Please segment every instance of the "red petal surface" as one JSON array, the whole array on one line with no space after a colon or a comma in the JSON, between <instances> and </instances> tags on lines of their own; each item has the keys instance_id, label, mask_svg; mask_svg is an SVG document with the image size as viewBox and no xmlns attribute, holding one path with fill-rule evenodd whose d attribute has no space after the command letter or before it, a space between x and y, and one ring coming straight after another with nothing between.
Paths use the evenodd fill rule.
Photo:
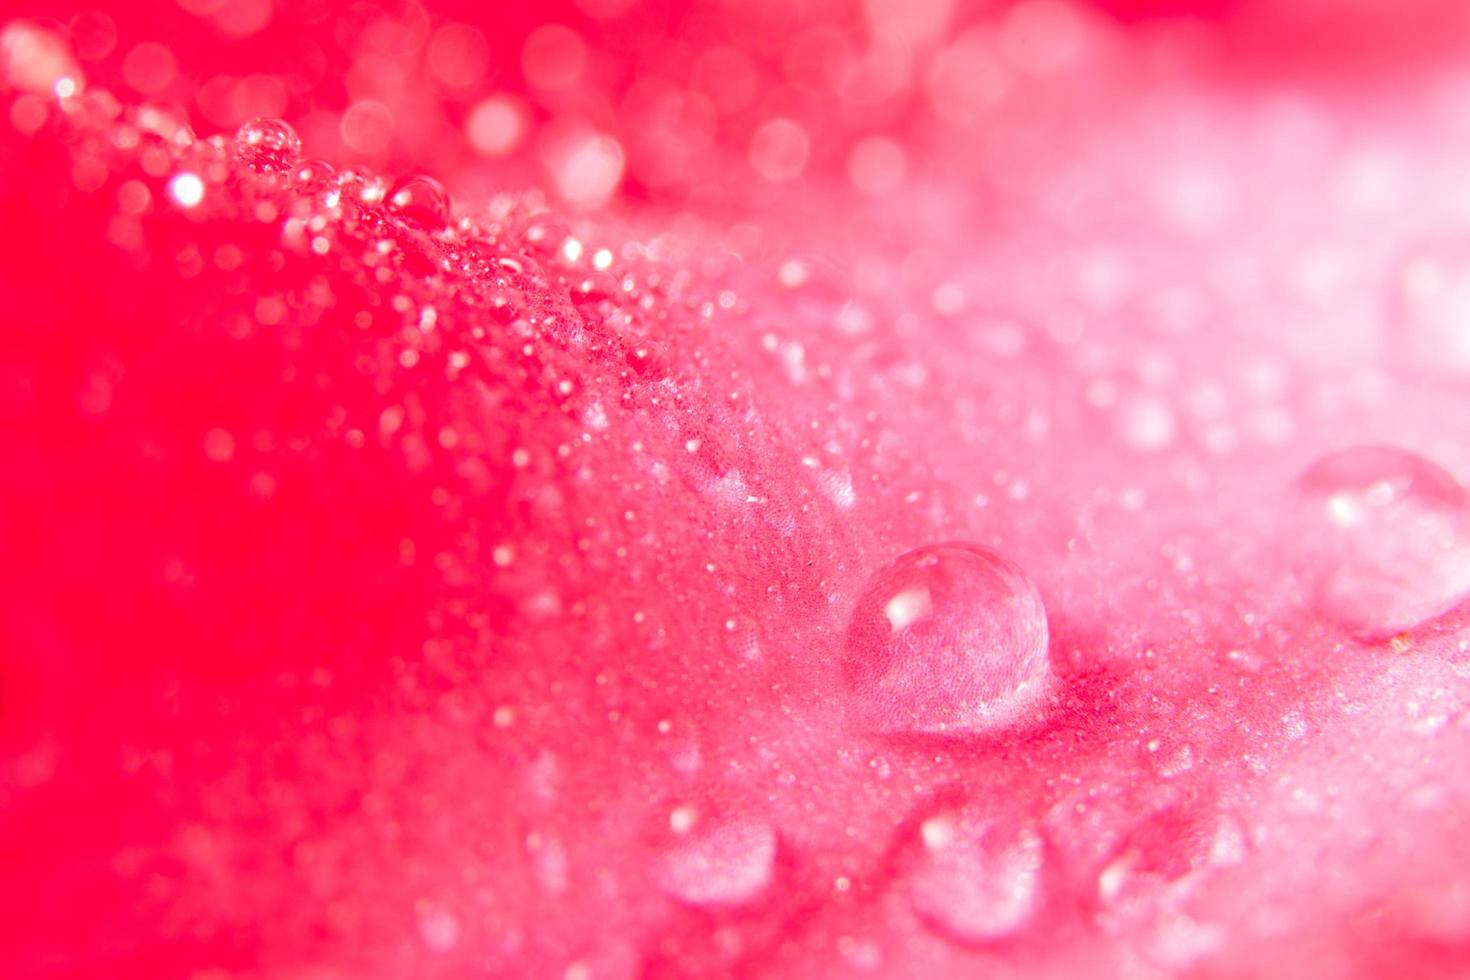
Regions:
<instances>
[{"instance_id":1,"label":"red petal surface","mask_svg":"<svg viewBox=\"0 0 1470 980\"><path fill-rule=\"evenodd\" d=\"M20 4L0 31L0 904L0 972L13 977L1293 977L1460 976L1470 954L1470 778L1470 515L1467 405L1467 26L1461 5L1292 2L675 2L500 5L183 0L94 7Z\"/></svg>"}]
</instances>

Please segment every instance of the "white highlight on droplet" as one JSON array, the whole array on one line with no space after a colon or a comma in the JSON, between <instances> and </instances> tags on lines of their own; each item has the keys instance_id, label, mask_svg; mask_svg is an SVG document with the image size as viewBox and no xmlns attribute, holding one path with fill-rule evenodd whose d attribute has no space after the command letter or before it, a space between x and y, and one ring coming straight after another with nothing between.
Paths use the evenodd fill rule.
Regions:
<instances>
[{"instance_id":1,"label":"white highlight on droplet","mask_svg":"<svg viewBox=\"0 0 1470 980\"><path fill-rule=\"evenodd\" d=\"M929 615L932 610L932 604L929 590L921 585L900 592L887 602L884 608L885 615L895 632L902 630L913 623Z\"/></svg>"}]
</instances>

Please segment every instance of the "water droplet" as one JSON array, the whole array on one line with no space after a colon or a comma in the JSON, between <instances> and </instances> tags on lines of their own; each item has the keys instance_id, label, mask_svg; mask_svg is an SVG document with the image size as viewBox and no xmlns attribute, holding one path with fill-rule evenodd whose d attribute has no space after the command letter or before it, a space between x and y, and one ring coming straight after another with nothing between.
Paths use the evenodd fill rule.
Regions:
<instances>
[{"instance_id":1,"label":"water droplet","mask_svg":"<svg viewBox=\"0 0 1470 980\"><path fill-rule=\"evenodd\" d=\"M1039 833L1030 824L1016 824L948 811L927 818L919 828L920 845L907 879L911 906L926 924L953 940L968 944L985 944L1015 934L1033 918L1038 907L1045 848Z\"/></svg>"},{"instance_id":2,"label":"water droplet","mask_svg":"<svg viewBox=\"0 0 1470 980\"><path fill-rule=\"evenodd\" d=\"M1113 907L1148 906L1159 893L1198 873L1212 863L1215 836L1223 825L1220 816L1180 806L1170 806L1147 815L1125 831L1098 872L1097 895L1104 905Z\"/></svg>"},{"instance_id":3,"label":"water droplet","mask_svg":"<svg viewBox=\"0 0 1470 980\"><path fill-rule=\"evenodd\" d=\"M254 173L278 175L289 172L299 158L301 151L301 141L293 128L283 121L257 118L242 125L237 131L234 141L234 151L237 158Z\"/></svg>"},{"instance_id":4,"label":"water droplet","mask_svg":"<svg viewBox=\"0 0 1470 980\"><path fill-rule=\"evenodd\" d=\"M772 881L777 844L774 830L761 822L729 821L707 824L698 816L679 808L677 817L671 817L671 827L676 837L661 857L657 873L659 886L678 900L694 906L725 906L745 904L758 897Z\"/></svg>"},{"instance_id":5,"label":"water droplet","mask_svg":"<svg viewBox=\"0 0 1470 980\"><path fill-rule=\"evenodd\" d=\"M910 551L878 573L858 603L847 634L844 675L865 724L878 731L941 734L979 733L1013 725L1035 713L1051 682L1045 610L1034 586L1016 565L992 551L969 543L946 543Z\"/></svg>"},{"instance_id":6,"label":"water droplet","mask_svg":"<svg viewBox=\"0 0 1470 980\"><path fill-rule=\"evenodd\" d=\"M1425 244L1408 255L1399 269L1390 297L1389 340L1396 355L1410 368L1441 373L1470 371L1470 242Z\"/></svg>"},{"instance_id":7,"label":"water droplet","mask_svg":"<svg viewBox=\"0 0 1470 980\"><path fill-rule=\"evenodd\" d=\"M572 299L577 302L595 304L615 300L619 292L617 280L604 272L593 272L579 280L571 292Z\"/></svg>"},{"instance_id":8,"label":"water droplet","mask_svg":"<svg viewBox=\"0 0 1470 980\"><path fill-rule=\"evenodd\" d=\"M336 178L336 189L327 194L325 200L328 205L334 207L343 202L355 202L372 208L381 204L387 196L387 186L381 178L364 170L354 169L342 171Z\"/></svg>"},{"instance_id":9,"label":"water droplet","mask_svg":"<svg viewBox=\"0 0 1470 980\"><path fill-rule=\"evenodd\" d=\"M413 221L427 229L434 230L444 227L448 221L450 210L450 199L444 187L434 178L418 175L401 180L393 189L388 199L389 207L401 217Z\"/></svg>"},{"instance_id":10,"label":"water droplet","mask_svg":"<svg viewBox=\"0 0 1470 980\"><path fill-rule=\"evenodd\" d=\"M322 193L336 186L336 170L326 161L311 159L297 164L291 173L291 180L297 187L309 193Z\"/></svg>"},{"instance_id":11,"label":"water droplet","mask_svg":"<svg viewBox=\"0 0 1470 980\"><path fill-rule=\"evenodd\" d=\"M1456 606L1470 593L1470 494L1448 473L1423 457L1390 446L1362 446L1328 455L1309 468L1298 483L1308 512L1300 542L1306 574L1319 606L1345 626L1367 639L1380 639L1411 629Z\"/></svg>"}]
</instances>

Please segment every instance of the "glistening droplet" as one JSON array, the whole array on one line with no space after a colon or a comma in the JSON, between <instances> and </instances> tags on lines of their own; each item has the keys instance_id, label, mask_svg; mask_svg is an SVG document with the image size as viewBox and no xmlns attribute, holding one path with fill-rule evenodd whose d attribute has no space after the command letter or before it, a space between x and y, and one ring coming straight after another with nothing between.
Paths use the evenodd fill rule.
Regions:
<instances>
[{"instance_id":1,"label":"glistening droplet","mask_svg":"<svg viewBox=\"0 0 1470 980\"><path fill-rule=\"evenodd\" d=\"M686 904L703 907L743 905L756 899L771 883L777 846L774 830L764 823L741 820L711 822L690 808L680 807L669 819L674 838L660 857L656 879L663 890Z\"/></svg>"},{"instance_id":2,"label":"glistening droplet","mask_svg":"<svg viewBox=\"0 0 1470 980\"><path fill-rule=\"evenodd\" d=\"M1165 892L1209 872L1212 867L1223 867L1243 860L1246 844L1227 814L1215 813L1206 807L1175 804L1132 819L1132 826L1121 827L1108 856L1099 868L1096 884L1097 897L1103 907L1118 910L1154 907Z\"/></svg>"},{"instance_id":3,"label":"glistening droplet","mask_svg":"<svg viewBox=\"0 0 1470 980\"><path fill-rule=\"evenodd\" d=\"M302 147L300 139L292 127L283 121L257 118L242 125L237 131L234 141L234 151L237 158L244 166L255 173L277 175L289 172L300 157Z\"/></svg>"},{"instance_id":4,"label":"glistening droplet","mask_svg":"<svg viewBox=\"0 0 1470 980\"><path fill-rule=\"evenodd\" d=\"M1037 914L1045 845L1035 827L947 810L926 819L919 829L920 840L907 873L908 898L916 914L931 928L953 940L967 944L985 944L1011 936L1025 927Z\"/></svg>"},{"instance_id":5,"label":"glistening droplet","mask_svg":"<svg viewBox=\"0 0 1470 980\"><path fill-rule=\"evenodd\" d=\"M337 174L334 168L327 162L313 159L300 162L291 171L291 182L303 191L312 194L323 193L335 187Z\"/></svg>"},{"instance_id":6,"label":"glistening droplet","mask_svg":"<svg viewBox=\"0 0 1470 980\"><path fill-rule=\"evenodd\" d=\"M1367 639L1381 639L1412 628L1456 606L1470 594L1470 495L1449 473L1421 456L1390 446L1361 446L1328 455L1307 470L1298 483L1306 510L1300 541L1305 571L1318 606L1341 623Z\"/></svg>"},{"instance_id":7,"label":"glistening droplet","mask_svg":"<svg viewBox=\"0 0 1470 980\"><path fill-rule=\"evenodd\" d=\"M445 226L450 214L450 198L443 186L436 180L430 177L419 175L406 178L395 185L388 197L388 207L402 217L411 220L429 230L436 230Z\"/></svg>"},{"instance_id":8,"label":"glistening droplet","mask_svg":"<svg viewBox=\"0 0 1470 980\"><path fill-rule=\"evenodd\" d=\"M963 734L982 733L1017 724L1035 716L1051 684L1046 613L1034 585L1016 565L991 550L967 542L927 546L905 554L876 575L858 603L848 629L843 671L861 725L884 733Z\"/></svg>"}]
</instances>

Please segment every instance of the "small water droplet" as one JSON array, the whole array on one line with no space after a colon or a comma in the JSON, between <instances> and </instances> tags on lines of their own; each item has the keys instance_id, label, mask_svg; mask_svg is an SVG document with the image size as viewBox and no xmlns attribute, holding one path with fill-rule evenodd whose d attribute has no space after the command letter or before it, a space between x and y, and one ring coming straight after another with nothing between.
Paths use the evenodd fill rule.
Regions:
<instances>
[{"instance_id":1,"label":"small water droplet","mask_svg":"<svg viewBox=\"0 0 1470 980\"><path fill-rule=\"evenodd\" d=\"M1146 815L1123 833L1098 873L1097 894L1103 905L1119 909L1129 907L1148 907L1161 892L1194 875L1211 864L1216 833L1223 827L1221 816L1181 806L1171 806Z\"/></svg>"},{"instance_id":2,"label":"small water droplet","mask_svg":"<svg viewBox=\"0 0 1470 980\"><path fill-rule=\"evenodd\" d=\"M679 817L674 839L661 856L657 872L659 886L675 898L695 907L745 905L764 892L772 880L777 846L775 831L763 823L737 820L707 823L704 819L683 814Z\"/></svg>"},{"instance_id":3,"label":"small water droplet","mask_svg":"<svg viewBox=\"0 0 1470 980\"><path fill-rule=\"evenodd\" d=\"M947 810L925 819L919 830L920 843L907 879L910 902L915 912L929 926L952 940L968 944L987 944L1017 933L1037 914L1045 848L1039 833L1027 823L1015 824Z\"/></svg>"},{"instance_id":4,"label":"small water droplet","mask_svg":"<svg viewBox=\"0 0 1470 980\"><path fill-rule=\"evenodd\" d=\"M309 193L322 193L336 186L336 170L326 161L312 159L301 162L295 166L291 173L291 180L297 187Z\"/></svg>"},{"instance_id":5,"label":"small water droplet","mask_svg":"<svg viewBox=\"0 0 1470 980\"><path fill-rule=\"evenodd\" d=\"M844 675L865 725L887 733L961 734L978 733L1014 725L1034 713L1051 685L1046 614L1036 588L1016 565L987 548L965 543L946 543L910 551L879 572L858 602L847 634Z\"/></svg>"},{"instance_id":6,"label":"small water droplet","mask_svg":"<svg viewBox=\"0 0 1470 980\"><path fill-rule=\"evenodd\" d=\"M593 272L581 278L570 292L574 301L597 303L615 300L619 291L618 282L611 276L602 272Z\"/></svg>"},{"instance_id":7,"label":"small water droplet","mask_svg":"<svg viewBox=\"0 0 1470 980\"><path fill-rule=\"evenodd\" d=\"M393 189L388 198L389 207L397 214L430 230L436 230L447 225L450 212L450 201L448 193L438 181L428 176L416 175L400 181Z\"/></svg>"},{"instance_id":8,"label":"small water droplet","mask_svg":"<svg viewBox=\"0 0 1470 980\"><path fill-rule=\"evenodd\" d=\"M1470 494L1447 472L1421 456L1390 446L1361 446L1328 455L1309 468L1298 483L1307 511L1300 542L1306 574L1320 608L1366 639L1382 639L1413 628L1453 608L1470 595Z\"/></svg>"},{"instance_id":9,"label":"small water droplet","mask_svg":"<svg viewBox=\"0 0 1470 980\"><path fill-rule=\"evenodd\" d=\"M241 163L255 173L276 175L288 173L299 159L302 147L300 139L292 127L283 121L257 118L243 124L237 131L234 141L234 153Z\"/></svg>"},{"instance_id":10,"label":"small water droplet","mask_svg":"<svg viewBox=\"0 0 1470 980\"><path fill-rule=\"evenodd\" d=\"M355 202L372 208L381 204L387 196L387 187L382 179L367 171L350 169L342 171L337 177L335 189L327 193L325 200L328 206L334 207L343 202Z\"/></svg>"}]
</instances>

